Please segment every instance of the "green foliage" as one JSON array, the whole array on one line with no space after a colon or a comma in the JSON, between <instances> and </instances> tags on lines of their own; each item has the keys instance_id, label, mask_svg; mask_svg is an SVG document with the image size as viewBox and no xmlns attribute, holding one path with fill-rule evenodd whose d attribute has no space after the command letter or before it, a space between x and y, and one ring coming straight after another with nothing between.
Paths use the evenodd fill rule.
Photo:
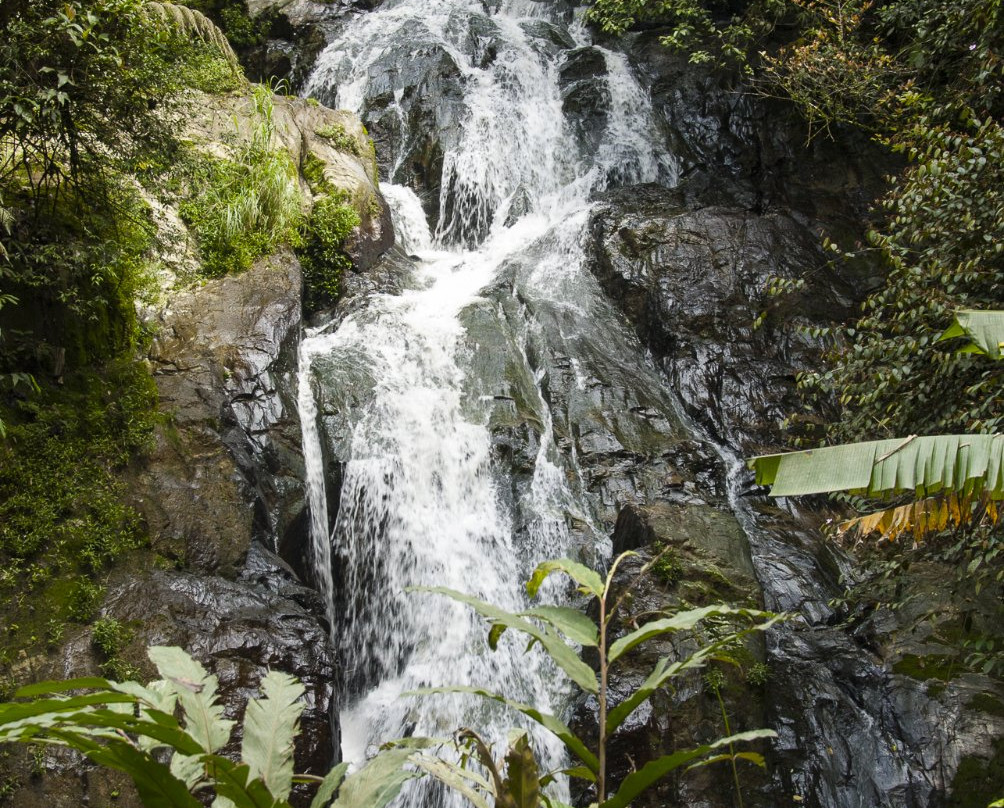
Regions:
<instances>
[{"instance_id":1,"label":"green foliage","mask_svg":"<svg viewBox=\"0 0 1004 808\"><path fill-rule=\"evenodd\" d=\"M414 750L393 749L379 754L359 772L346 778L347 764L338 765L324 778L292 774L292 749L304 703L302 685L285 674L270 672L261 680L262 697L248 701L239 763L217 754L231 737L236 722L225 718L218 699L216 678L178 647L152 647L148 653L162 678L145 686L132 681L119 683L95 677L58 682L46 682L22 688L16 695L29 700L0 704L0 741L65 746L81 752L97 764L124 772L133 780L143 804L152 808L197 808L203 803L193 795L216 795L216 804L244 808L289 808L288 798L294 781L319 785L311 808L383 808L416 773L405 769Z\"/></svg>"},{"instance_id":2,"label":"green foliage","mask_svg":"<svg viewBox=\"0 0 1004 808\"><path fill-rule=\"evenodd\" d=\"M5 32L0 48L0 143L6 144L0 155L0 183L6 183L16 174L35 190L60 188L67 183L86 186L116 160L162 144L166 133L165 124L152 110L178 90L166 50L171 34L145 14L143 0L6 0L0 8L0 26Z\"/></svg>"},{"instance_id":3,"label":"green foliage","mask_svg":"<svg viewBox=\"0 0 1004 808\"><path fill-rule=\"evenodd\" d=\"M556 607L541 607L514 614L464 594L440 587L414 589L423 592L442 594L472 607L488 621L490 647L495 648L501 635L509 629L529 636L532 645L538 644L567 675L586 692L598 696L599 730L594 750L556 717L484 689L468 687L445 687L416 691L416 695L439 692L468 693L508 705L556 735L576 761L569 774L595 784L598 808L625 808L632 800L664 776L684 765L691 767L715 760L745 759L763 766L760 756L751 752L734 753L733 744L775 735L766 729L739 733L696 748L662 756L625 778L613 794L608 793L606 766L607 745L615 730L658 690L683 673L701 669L709 660L726 657L726 651L749 633L767 629L780 618L765 612L717 605L680 612L646 622L611 643L608 632L627 591L614 600L613 581L619 562L635 553L626 553L615 560L606 578L569 558L547 561L538 566L526 587L532 598L549 575L559 572L571 576L582 592L598 599L598 620L594 622L575 610ZM693 631L701 622L723 617L753 621L751 628L729 631L683 659L660 658L642 684L610 710L608 703L608 682L615 663L640 645L671 633ZM488 781L467 767L470 755L459 764L442 761L450 776L442 776L441 767L429 768L430 773L455 789L459 783L494 800L496 805L523 805L519 800L526 795L526 741L517 740L504 757L511 761L505 782L480 738L468 735L484 768L492 775ZM595 647L598 655L598 674L584 664L568 643ZM546 785L553 773L539 778L540 785ZM642 569L642 575L652 567L652 561Z\"/></svg>"},{"instance_id":4,"label":"green foliage","mask_svg":"<svg viewBox=\"0 0 1004 808\"><path fill-rule=\"evenodd\" d=\"M71 620L80 623L87 623L93 618L104 595L104 588L86 578L78 580L71 585L66 611L67 617Z\"/></svg>"},{"instance_id":5,"label":"green foliage","mask_svg":"<svg viewBox=\"0 0 1004 808\"><path fill-rule=\"evenodd\" d=\"M0 666L12 659L15 649L39 647L58 640L63 621L89 622L96 610L103 592L96 578L111 564L146 541L139 515L125 503L125 489L117 474L149 443L156 416L156 388L142 364L122 361L102 370L69 374L61 386L45 386L33 397L18 399L2 410L8 425L8 438L0 447L0 608L8 628L0 645ZM39 601L47 604L45 611L33 608Z\"/></svg>"},{"instance_id":6,"label":"green foliage","mask_svg":"<svg viewBox=\"0 0 1004 808\"><path fill-rule=\"evenodd\" d=\"M869 235L889 269L886 285L866 300L860 320L844 328L829 370L802 376L800 382L811 403L815 392L834 393L842 404L842 419L829 429L829 439L840 442L911 433L993 432L1001 422L1004 366L958 350L938 338L957 310L1000 308L999 278L1004 270L1004 219L999 214L1004 201L1004 129L994 122L973 125L967 133L954 133L944 127L918 132L919 144L910 151L916 162L897 183L883 204L888 224Z\"/></svg>"},{"instance_id":7,"label":"green foliage","mask_svg":"<svg viewBox=\"0 0 1004 808\"><path fill-rule=\"evenodd\" d=\"M332 124L332 125L321 127L316 130L317 135L329 141L335 148L352 154L358 157L364 156L364 152L358 140L346 131L345 127L339 124Z\"/></svg>"},{"instance_id":8,"label":"green foliage","mask_svg":"<svg viewBox=\"0 0 1004 808\"><path fill-rule=\"evenodd\" d=\"M214 277L245 270L258 258L273 251L282 243L295 243L301 218L301 198L295 169L287 152L274 146L273 102L268 88L258 87L254 92L258 123L252 134L237 145L232 159L204 158L197 169L187 199L180 207L181 216L197 237L205 276Z\"/></svg>"},{"instance_id":9,"label":"green foliage","mask_svg":"<svg viewBox=\"0 0 1004 808\"><path fill-rule=\"evenodd\" d=\"M26 188L8 195L18 213L8 244L9 260L0 265L0 282L16 299L0 311L6 326L0 350L0 369L18 372L52 367L54 350L63 349L67 368L107 359L136 345L141 337L135 314L134 299L149 283L148 252L153 244L154 228L149 209L134 186L113 175L104 179L100 191L95 190L99 180L92 180L90 191L99 195L90 205L83 190L73 186L57 192L52 189L33 199ZM46 215L34 220L28 213L38 205L46 206Z\"/></svg>"},{"instance_id":10,"label":"green foliage","mask_svg":"<svg viewBox=\"0 0 1004 808\"><path fill-rule=\"evenodd\" d=\"M343 194L336 194L321 196L316 202L309 217L298 253L303 270L304 288L304 306L307 311L313 311L335 302L339 296L341 276L351 267L351 261L344 251L345 240L361 221L358 213Z\"/></svg>"},{"instance_id":11,"label":"green foliage","mask_svg":"<svg viewBox=\"0 0 1004 808\"><path fill-rule=\"evenodd\" d=\"M245 0L189 0L187 5L206 14L218 24L234 47L240 49L245 49L264 44L277 15L275 9L269 9L255 17L250 16Z\"/></svg>"}]
</instances>

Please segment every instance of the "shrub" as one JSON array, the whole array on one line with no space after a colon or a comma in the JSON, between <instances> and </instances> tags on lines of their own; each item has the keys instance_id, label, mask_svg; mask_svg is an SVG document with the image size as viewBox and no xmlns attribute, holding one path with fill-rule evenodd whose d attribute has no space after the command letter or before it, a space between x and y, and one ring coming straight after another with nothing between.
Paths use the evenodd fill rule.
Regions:
<instances>
[{"instance_id":1,"label":"shrub","mask_svg":"<svg viewBox=\"0 0 1004 808\"><path fill-rule=\"evenodd\" d=\"M345 240L361 220L355 208L347 202L344 193L322 197L316 202L310 216L298 254L303 268L304 289L304 306L310 312L337 301L342 274L351 267L351 261L344 251Z\"/></svg>"}]
</instances>

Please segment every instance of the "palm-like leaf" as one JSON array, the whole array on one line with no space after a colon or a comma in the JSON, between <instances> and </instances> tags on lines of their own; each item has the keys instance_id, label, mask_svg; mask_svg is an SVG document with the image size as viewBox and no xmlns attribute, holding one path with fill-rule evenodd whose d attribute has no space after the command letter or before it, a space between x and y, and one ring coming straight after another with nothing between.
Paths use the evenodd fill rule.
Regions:
<instances>
[{"instance_id":1,"label":"palm-like leaf","mask_svg":"<svg viewBox=\"0 0 1004 808\"><path fill-rule=\"evenodd\" d=\"M771 496L790 496L845 491L873 497L883 497L906 492L928 497L944 491L969 495L983 493L991 500L1004 499L1004 435L967 435L921 436L848 444L803 451L759 456L746 461L755 471L758 485L772 485Z\"/></svg>"},{"instance_id":2,"label":"palm-like leaf","mask_svg":"<svg viewBox=\"0 0 1004 808\"><path fill-rule=\"evenodd\" d=\"M994 310L957 310L955 314L955 319L951 326L941 335L940 340L964 337L970 340L969 344L961 348L960 352L983 354L998 360L1004 358L1004 311Z\"/></svg>"}]
</instances>

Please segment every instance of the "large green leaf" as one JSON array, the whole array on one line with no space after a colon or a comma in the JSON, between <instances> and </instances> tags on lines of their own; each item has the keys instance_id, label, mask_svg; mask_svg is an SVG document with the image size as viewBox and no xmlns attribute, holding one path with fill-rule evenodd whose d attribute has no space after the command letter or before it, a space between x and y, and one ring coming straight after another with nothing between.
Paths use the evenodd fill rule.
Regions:
<instances>
[{"instance_id":1,"label":"large green leaf","mask_svg":"<svg viewBox=\"0 0 1004 808\"><path fill-rule=\"evenodd\" d=\"M344 780L350 764L347 762L342 762L333 767L323 779L318 788L311 803L310 808L327 808L333 796Z\"/></svg>"},{"instance_id":2,"label":"large green leaf","mask_svg":"<svg viewBox=\"0 0 1004 808\"><path fill-rule=\"evenodd\" d=\"M201 664L179 647L154 646L148 649L148 656L155 665L163 678L173 684L185 715L187 731L197 740L206 752L213 753L228 742L235 721L223 719L223 707L216 701L217 680L216 676L208 674Z\"/></svg>"},{"instance_id":3,"label":"large green leaf","mask_svg":"<svg viewBox=\"0 0 1004 808\"><path fill-rule=\"evenodd\" d=\"M599 808L626 808L639 795L657 781L681 766L702 757L723 746L764 738L776 737L776 733L770 730L754 730L736 734L693 749L680 751L656 759L645 764L641 769L630 774L624 779L615 794L600 804Z\"/></svg>"},{"instance_id":4,"label":"large green leaf","mask_svg":"<svg viewBox=\"0 0 1004 808\"><path fill-rule=\"evenodd\" d=\"M639 644L663 634L692 629L701 621L710 617L728 615L746 617L756 619L774 617L772 613L752 609L736 608L721 604L716 604L692 610L679 612L667 618L651 621L645 624L611 644L608 653L608 659L611 664L622 655Z\"/></svg>"},{"instance_id":5,"label":"large green leaf","mask_svg":"<svg viewBox=\"0 0 1004 808\"><path fill-rule=\"evenodd\" d=\"M348 777L338 791L336 800L331 804L331 808L383 808L396 797L405 782L418 776L417 772L405 768L415 752L409 749L390 749L379 753L358 772Z\"/></svg>"},{"instance_id":6,"label":"large green leaf","mask_svg":"<svg viewBox=\"0 0 1004 808\"><path fill-rule=\"evenodd\" d=\"M34 698L38 696L62 693L74 690L90 690L97 689L106 691L112 689L112 684L109 680L99 677L82 677L73 679L54 681L45 681L20 687L14 694L16 698Z\"/></svg>"},{"instance_id":7,"label":"large green leaf","mask_svg":"<svg viewBox=\"0 0 1004 808\"><path fill-rule=\"evenodd\" d=\"M924 436L856 443L795 452L755 457L746 462L755 470L758 485L772 485L771 496L793 496L845 490L867 496L880 497L906 492L928 497L943 490L970 493L985 492L992 500L1004 499L1004 435L964 435Z\"/></svg>"},{"instance_id":8,"label":"large green leaf","mask_svg":"<svg viewBox=\"0 0 1004 808\"><path fill-rule=\"evenodd\" d=\"M577 684L584 690L591 693L598 693L599 685L595 673L559 635L548 628L543 628L528 620L471 596L445 587L413 587L408 591L416 591L442 594L470 606L493 623L492 640L496 642L500 631L510 628L524 633L537 640L560 668Z\"/></svg>"},{"instance_id":9,"label":"large green leaf","mask_svg":"<svg viewBox=\"0 0 1004 808\"><path fill-rule=\"evenodd\" d=\"M301 699L305 692L303 685L291 675L271 670L260 682L264 698L249 700L245 714L242 748L242 760L249 765L251 776L260 778L276 798L287 799L292 785L294 740L300 716L305 706Z\"/></svg>"},{"instance_id":10,"label":"large green leaf","mask_svg":"<svg viewBox=\"0 0 1004 808\"><path fill-rule=\"evenodd\" d=\"M445 687L426 688L406 693L403 695L423 695L439 693L467 693L499 702L526 715L559 738L568 749L594 773L598 772L598 761L596 757L571 729L553 715L539 711L535 707L508 699L498 694L479 688L464 686L443 686Z\"/></svg>"},{"instance_id":11,"label":"large green leaf","mask_svg":"<svg viewBox=\"0 0 1004 808\"><path fill-rule=\"evenodd\" d=\"M960 349L963 352L984 354L998 360L1004 357L1004 311L996 310L957 310L952 325L940 336L939 341L960 337L966 337L970 340L969 344Z\"/></svg>"},{"instance_id":12,"label":"large green leaf","mask_svg":"<svg viewBox=\"0 0 1004 808\"><path fill-rule=\"evenodd\" d=\"M0 733L22 721L50 714L67 714L91 707L117 702L135 702L134 698L126 694L111 692L99 692L64 698L45 699L21 703L0 703Z\"/></svg>"},{"instance_id":13,"label":"large green leaf","mask_svg":"<svg viewBox=\"0 0 1004 808\"><path fill-rule=\"evenodd\" d=\"M97 764L121 771L131 778L136 787L143 805L147 808L201 808L201 803L191 795L185 784L173 776L167 767L155 759L148 753L141 751L125 740L111 739L101 744L69 730L54 730L50 734L56 739L81 752Z\"/></svg>"},{"instance_id":14,"label":"large green leaf","mask_svg":"<svg viewBox=\"0 0 1004 808\"><path fill-rule=\"evenodd\" d=\"M206 754L201 757L209 778L212 782L218 795L230 800L237 808L286 808L287 802L275 798L262 781L251 776L249 766L243 763L237 763L218 755Z\"/></svg>"},{"instance_id":15,"label":"large green leaf","mask_svg":"<svg viewBox=\"0 0 1004 808\"><path fill-rule=\"evenodd\" d=\"M547 622L563 633L572 641L583 646L596 647L598 643L598 630L594 622L582 612L574 608L544 605L532 608L518 614L523 617L534 617Z\"/></svg>"},{"instance_id":16,"label":"large green leaf","mask_svg":"<svg viewBox=\"0 0 1004 808\"><path fill-rule=\"evenodd\" d=\"M602 577L596 572L584 565L570 559L564 558L545 561L538 565L526 585L527 591L530 597L535 597L545 579L554 572L564 572L574 579L579 585L584 594L591 594L596 597L602 597L604 590L604 583Z\"/></svg>"}]
</instances>

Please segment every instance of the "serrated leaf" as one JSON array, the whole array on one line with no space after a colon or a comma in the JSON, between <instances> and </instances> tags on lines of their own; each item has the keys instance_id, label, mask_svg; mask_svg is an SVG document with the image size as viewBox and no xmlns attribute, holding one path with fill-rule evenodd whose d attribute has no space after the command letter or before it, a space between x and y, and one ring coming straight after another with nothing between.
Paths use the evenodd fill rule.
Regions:
<instances>
[{"instance_id":1,"label":"serrated leaf","mask_svg":"<svg viewBox=\"0 0 1004 808\"><path fill-rule=\"evenodd\" d=\"M535 597L545 579L554 572L564 572L575 580L586 594L591 594L597 597L602 597L604 590L604 583L600 575L586 566L570 559L563 558L545 561L538 565L527 584L526 589L530 597Z\"/></svg>"},{"instance_id":2,"label":"serrated leaf","mask_svg":"<svg viewBox=\"0 0 1004 808\"><path fill-rule=\"evenodd\" d=\"M148 649L148 655L164 679L173 684L184 713L186 730L209 753L215 752L228 742L235 721L223 719L223 707L216 701L217 681L216 676L208 674L202 665L179 647L155 646Z\"/></svg>"},{"instance_id":3,"label":"serrated leaf","mask_svg":"<svg viewBox=\"0 0 1004 808\"><path fill-rule=\"evenodd\" d=\"M305 692L303 685L295 678L285 673L270 671L261 679L261 688L265 698L249 700L245 714L242 748L242 760L249 765L251 776L262 780L277 799L287 799L292 785L294 740L300 716L305 706L301 699Z\"/></svg>"}]
</instances>

